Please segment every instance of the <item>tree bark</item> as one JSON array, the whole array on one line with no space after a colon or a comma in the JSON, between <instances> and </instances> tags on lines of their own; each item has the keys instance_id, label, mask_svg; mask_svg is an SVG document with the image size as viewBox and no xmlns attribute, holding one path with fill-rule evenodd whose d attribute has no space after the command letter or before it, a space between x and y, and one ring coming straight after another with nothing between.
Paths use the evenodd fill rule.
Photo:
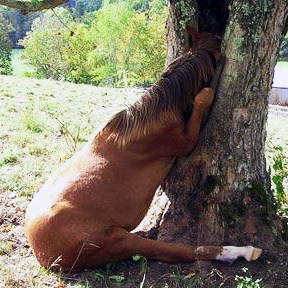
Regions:
<instances>
[{"instance_id":1,"label":"tree bark","mask_svg":"<svg viewBox=\"0 0 288 288\"><path fill-rule=\"evenodd\" d=\"M157 239L195 244L230 245L255 245L268 250L281 239L282 226L276 215L273 195L270 185L270 176L267 170L264 152L266 135L266 126L268 106L268 93L271 87L279 47L286 29L288 10L288 2L283 0L251 1L246 0L216 1L171 0L169 4L168 39L168 63L185 50L185 25L193 23L198 25L199 31L211 32L223 37L222 44L222 51L226 56L226 63L214 104L210 112L209 119L203 129L199 143L189 157L178 159L162 186L171 203L161 222Z\"/></svg>"}]
</instances>

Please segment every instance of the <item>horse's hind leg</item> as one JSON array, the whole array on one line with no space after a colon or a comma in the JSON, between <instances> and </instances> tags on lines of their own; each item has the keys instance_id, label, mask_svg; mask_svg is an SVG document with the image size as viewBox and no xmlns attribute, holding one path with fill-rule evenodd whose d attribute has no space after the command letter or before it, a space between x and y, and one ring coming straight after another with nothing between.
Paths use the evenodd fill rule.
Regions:
<instances>
[{"instance_id":1,"label":"horse's hind leg","mask_svg":"<svg viewBox=\"0 0 288 288\"><path fill-rule=\"evenodd\" d=\"M137 254L144 256L148 259L152 259L170 263L177 262L187 262L195 260L211 260L216 259L224 261L233 261L239 257L244 257L249 261L258 258L261 253L261 250L250 246L244 247L240 247L228 246L224 247L218 246L192 246L180 244L162 242L162 241L146 239L134 234L128 232L121 228L113 228L113 231L110 232L109 239L107 239L105 247L95 248L95 254L90 252L88 255L85 253L79 257L79 262L75 263L75 267L84 267L95 266L128 258Z\"/></svg>"}]
</instances>

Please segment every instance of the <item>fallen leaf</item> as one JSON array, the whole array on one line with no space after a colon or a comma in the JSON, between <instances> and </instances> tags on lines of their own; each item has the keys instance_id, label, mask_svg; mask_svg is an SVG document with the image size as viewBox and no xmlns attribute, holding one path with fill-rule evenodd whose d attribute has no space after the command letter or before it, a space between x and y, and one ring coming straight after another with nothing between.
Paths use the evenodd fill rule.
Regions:
<instances>
[{"instance_id":1,"label":"fallen leaf","mask_svg":"<svg viewBox=\"0 0 288 288\"><path fill-rule=\"evenodd\" d=\"M197 273L193 272L188 274L183 278L185 279L189 279L195 276L196 274Z\"/></svg>"},{"instance_id":2,"label":"fallen leaf","mask_svg":"<svg viewBox=\"0 0 288 288\"><path fill-rule=\"evenodd\" d=\"M2 232L3 232L7 233L11 231L13 226L11 225L7 226L6 226L2 228Z\"/></svg>"},{"instance_id":3,"label":"fallen leaf","mask_svg":"<svg viewBox=\"0 0 288 288\"><path fill-rule=\"evenodd\" d=\"M64 283L63 282L55 284L53 288L65 288L66 287Z\"/></svg>"}]
</instances>

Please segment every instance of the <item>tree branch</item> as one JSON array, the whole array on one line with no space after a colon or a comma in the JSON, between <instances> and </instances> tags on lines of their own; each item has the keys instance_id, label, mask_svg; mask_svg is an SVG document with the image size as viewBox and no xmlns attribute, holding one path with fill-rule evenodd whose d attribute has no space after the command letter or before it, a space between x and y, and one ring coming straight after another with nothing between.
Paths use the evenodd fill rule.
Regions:
<instances>
[{"instance_id":1,"label":"tree branch","mask_svg":"<svg viewBox=\"0 0 288 288\"><path fill-rule=\"evenodd\" d=\"M24 15L30 12L34 12L46 9L49 9L54 8L58 6L67 2L69 0L45 0L37 2L35 1L31 2L16 0L0 0L0 5L3 5L11 8L20 9L21 11Z\"/></svg>"}]
</instances>

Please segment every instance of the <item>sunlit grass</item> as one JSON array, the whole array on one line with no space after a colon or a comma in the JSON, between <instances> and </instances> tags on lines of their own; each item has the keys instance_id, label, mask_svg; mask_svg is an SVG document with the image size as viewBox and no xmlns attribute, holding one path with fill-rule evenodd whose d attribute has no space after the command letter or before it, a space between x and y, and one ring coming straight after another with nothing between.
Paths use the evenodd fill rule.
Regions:
<instances>
[{"instance_id":1,"label":"sunlit grass","mask_svg":"<svg viewBox=\"0 0 288 288\"><path fill-rule=\"evenodd\" d=\"M278 63L277 61L276 68L288 68L288 61L279 61Z\"/></svg>"},{"instance_id":2,"label":"sunlit grass","mask_svg":"<svg viewBox=\"0 0 288 288\"><path fill-rule=\"evenodd\" d=\"M129 90L99 88L87 85L77 85L46 80L42 81L32 79L0 76L2 84L0 91L0 172L1 176L0 185L7 191L14 191L20 196L25 196L29 197L34 194L47 177L61 162L70 157L87 142L91 134L103 123L128 102L136 95ZM72 137L77 134L77 139Z\"/></svg>"}]
</instances>

